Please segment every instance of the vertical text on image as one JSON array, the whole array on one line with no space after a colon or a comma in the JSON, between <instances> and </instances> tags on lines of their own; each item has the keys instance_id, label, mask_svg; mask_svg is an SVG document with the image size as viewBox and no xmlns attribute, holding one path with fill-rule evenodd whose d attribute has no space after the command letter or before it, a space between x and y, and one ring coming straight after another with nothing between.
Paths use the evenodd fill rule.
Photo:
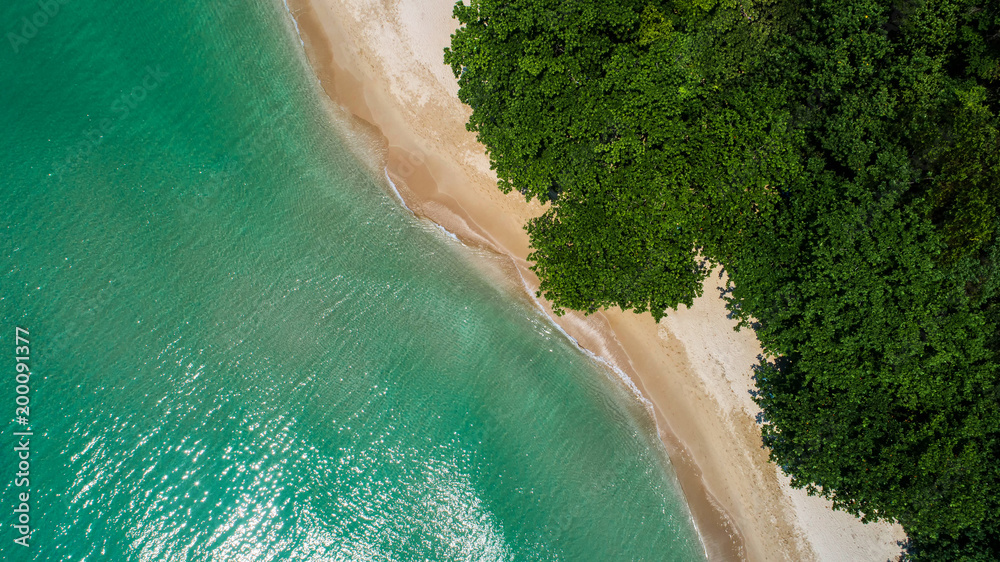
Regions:
<instances>
[{"instance_id":1,"label":"vertical text on image","mask_svg":"<svg viewBox=\"0 0 1000 562\"><path fill-rule=\"evenodd\" d=\"M13 510L14 526L17 533L14 543L28 548L32 531L30 509L30 440L33 434L30 425L30 351L29 332L26 328L15 327L15 356L14 391L15 412L14 422L18 425L13 433L15 442L13 450L17 457L15 463L17 470L14 476L15 506Z\"/></svg>"}]
</instances>

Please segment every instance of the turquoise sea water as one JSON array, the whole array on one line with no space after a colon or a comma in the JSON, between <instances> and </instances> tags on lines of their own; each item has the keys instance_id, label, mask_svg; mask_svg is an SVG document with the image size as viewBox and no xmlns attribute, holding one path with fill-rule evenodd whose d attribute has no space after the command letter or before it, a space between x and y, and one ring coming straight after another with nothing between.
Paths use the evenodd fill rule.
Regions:
<instances>
[{"instance_id":1,"label":"turquoise sea water","mask_svg":"<svg viewBox=\"0 0 1000 562\"><path fill-rule=\"evenodd\" d=\"M282 5L269 1L15 2L0 7L2 83L0 94L3 247L0 253L0 428L0 559L21 561L546 560L703 560L702 549L647 415L629 392L581 353L536 311L480 278L461 248L401 209L347 152L328 121ZM16 421L16 326L29 330L30 406L25 425ZM31 431L28 485L17 486L16 431ZM30 547L15 544L19 493L29 493Z\"/></svg>"}]
</instances>

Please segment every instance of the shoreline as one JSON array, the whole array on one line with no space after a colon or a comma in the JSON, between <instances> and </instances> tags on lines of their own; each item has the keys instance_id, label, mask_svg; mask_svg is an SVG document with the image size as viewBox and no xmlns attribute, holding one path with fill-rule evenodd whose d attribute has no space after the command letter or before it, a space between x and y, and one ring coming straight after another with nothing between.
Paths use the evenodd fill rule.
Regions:
<instances>
[{"instance_id":1,"label":"shoreline","mask_svg":"<svg viewBox=\"0 0 1000 562\"><path fill-rule=\"evenodd\" d=\"M654 419L709 560L885 560L898 554L902 530L889 524L862 525L850 515L830 510L827 502L791 488L763 451L754 417L758 411L747 392L752 386L750 367L760 351L752 332L735 332L717 292L718 278L707 279L704 293L691 309L679 309L657 325L650 316L612 310L585 317L575 311L557 318L543 299L533 297L539 283L528 264L528 238L521 225L544 209L539 203L525 203L520 194L501 194L483 148L464 127L470 110L457 99L457 82L443 62L443 50L458 23L451 19L452 0L283 0L321 88L347 118L337 120L346 135L366 148L359 155L376 177L383 176L402 204L417 216L429 220L465 244L498 257L488 273L520 287L584 351L613 370L638 392Z\"/></svg>"}]
</instances>

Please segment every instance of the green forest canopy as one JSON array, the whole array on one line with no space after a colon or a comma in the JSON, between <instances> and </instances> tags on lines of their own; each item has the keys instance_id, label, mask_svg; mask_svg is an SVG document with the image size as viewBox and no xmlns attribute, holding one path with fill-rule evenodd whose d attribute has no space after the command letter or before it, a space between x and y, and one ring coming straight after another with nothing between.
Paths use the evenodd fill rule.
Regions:
<instances>
[{"instance_id":1,"label":"green forest canopy","mask_svg":"<svg viewBox=\"0 0 1000 562\"><path fill-rule=\"evenodd\" d=\"M461 25L444 57L459 79L459 97L473 109L468 126L486 147L502 190L553 203L527 226L542 293L558 307L592 312L614 306L661 316L681 304L691 305L712 268L723 267L729 276L728 305L744 327L753 327L767 355L757 368L755 401L763 408L762 435L774 461L799 485L859 517L900 521L911 537L907 555L912 560L1000 560L1000 332L1000 235L1000 3L990 0L694 0L673 2L642 0L476 0L454 8Z\"/></svg>"}]
</instances>

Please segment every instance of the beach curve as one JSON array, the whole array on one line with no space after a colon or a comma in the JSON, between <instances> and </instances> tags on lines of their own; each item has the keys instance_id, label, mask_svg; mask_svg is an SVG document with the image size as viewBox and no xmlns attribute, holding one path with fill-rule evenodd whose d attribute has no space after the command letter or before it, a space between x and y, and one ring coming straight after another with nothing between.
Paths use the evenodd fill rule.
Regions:
<instances>
[{"instance_id":1,"label":"beach curve","mask_svg":"<svg viewBox=\"0 0 1000 562\"><path fill-rule=\"evenodd\" d=\"M557 318L542 298L535 301L575 343L629 379L651 410L710 560L885 560L897 556L903 535L899 526L861 523L848 514L831 511L828 502L790 488L787 480L767 459L754 418L758 410L748 394L752 384L750 368L760 351L752 332L735 332L716 288L722 281L714 275L706 281L704 294L691 309L680 309L658 324L649 316L613 310L588 316L572 313ZM325 93L343 112L345 132L368 147L361 155L377 177L383 174L405 207L442 227L468 245L503 257L495 274L504 275L533 295L539 284L526 259L530 250L523 223L544 211L543 205L499 192L484 149L464 126L470 111L457 99L457 83L441 56L457 23L451 19L452 0L287 0L301 43Z\"/></svg>"}]
</instances>

